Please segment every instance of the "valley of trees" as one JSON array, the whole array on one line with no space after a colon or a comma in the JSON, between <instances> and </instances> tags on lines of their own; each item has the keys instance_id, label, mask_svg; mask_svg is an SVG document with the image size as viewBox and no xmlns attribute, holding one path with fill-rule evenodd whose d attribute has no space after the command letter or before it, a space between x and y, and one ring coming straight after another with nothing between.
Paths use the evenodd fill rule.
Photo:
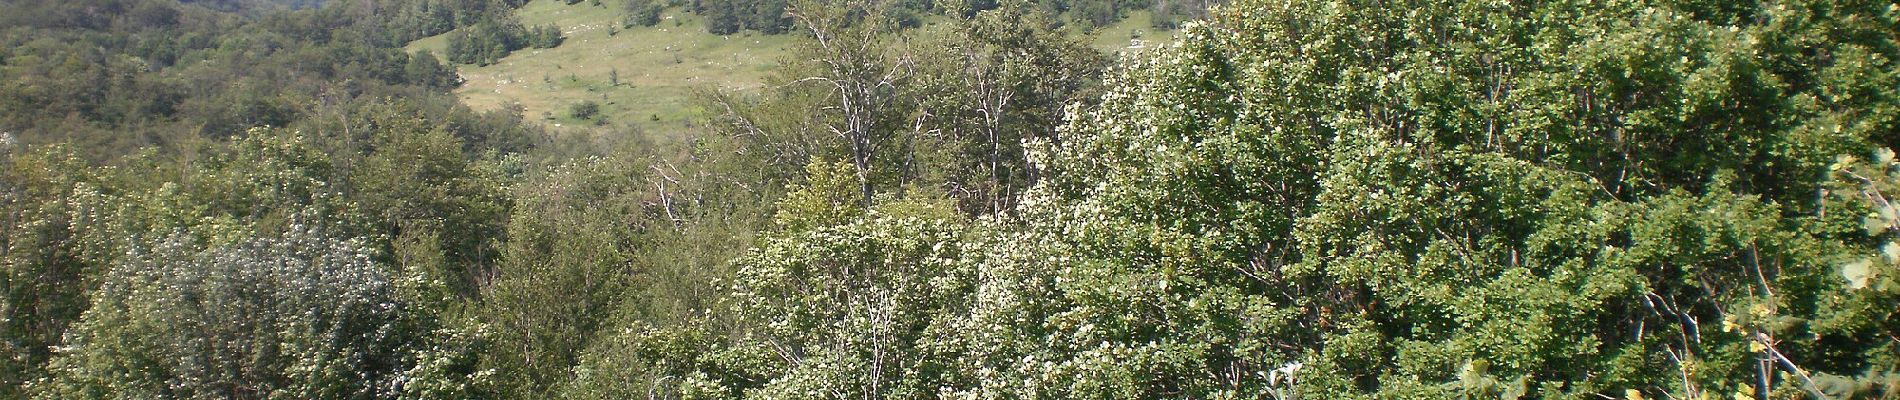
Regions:
<instances>
[{"instance_id":1,"label":"valley of trees","mask_svg":"<svg viewBox=\"0 0 1900 400\"><path fill-rule=\"evenodd\" d=\"M334 0L328 1L0 0L0 399L902 398L1031 399L1891 399L1900 398L1900 206L1900 48L1900 5L1857 0L1355 1L1188 3L832 0L566 3L628 11L628 29L646 29L665 7L693 7L710 22L801 38L761 91L707 88L698 101L709 116L676 132L645 132L613 124L553 131L508 110L473 112L454 96L457 64L491 64L519 48L561 46L560 27L521 25L510 13L522 0ZM1140 7L1186 11L1177 42L1118 60L1093 50L1066 25ZM407 53L406 42L445 33L453 54Z\"/></svg>"}]
</instances>

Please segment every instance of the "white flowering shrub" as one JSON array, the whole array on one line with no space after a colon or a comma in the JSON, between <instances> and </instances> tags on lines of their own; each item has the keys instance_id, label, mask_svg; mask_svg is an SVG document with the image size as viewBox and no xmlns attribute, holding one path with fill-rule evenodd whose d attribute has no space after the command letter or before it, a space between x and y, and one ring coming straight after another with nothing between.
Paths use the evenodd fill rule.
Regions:
<instances>
[{"instance_id":1,"label":"white flowering shrub","mask_svg":"<svg viewBox=\"0 0 1900 400\"><path fill-rule=\"evenodd\" d=\"M811 182L794 191L781 206L779 222L795 221L734 262L738 269L731 281L731 309L743 330L735 351L747 355L767 355L755 365L770 379L746 394L758 398L924 398L938 390L950 366L932 343L953 334L944 322L957 313L970 282L960 262L969 225L957 216L950 201L929 199L883 200L866 211L848 201L819 201L824 198L848 199L853 188L845 165L824 166L814 162Z\"/></svg>"},{"instance_id":2,"label":"white flowering shrub","mask_svg":"<svg viewBox=\"0 0 1900 400\"><path fill-rule=\"evenodd\" d=\"M1894 226L1890 207L1838 206L1823 214L1817 192L1835 155L1893 141L1900 101L1891 95L1896 53L1890 42L1900 7L1825 1L1779 3L1446 1L1417 3L1240 0L1211 21L1187 25L1178 41L1111 73L1099 104L1077 105L1055 141L1032 143L1030 159L1047 177L1022 200L1021 213L996 225L1005 232L965 252L977 278L974 302L950 324L960 384L940 392L958 398L1697 398L1894 397L1898 317L1888 281L1900 247L1885 255L1886 227L1871 241L1857 228ZM1887 154L1838 192L1884 202L1875 192L1895 165Z\"/></svg>"},{"instance_id":3,"label":"white flowering shrub","mask_svg":"<svg viewBox=\"0 0 1900 400\"><path fill-rule=\"evenodd\" d=\"M393 296L390 278L361 240L336 238L317 227L295 222L281 235L204 248L181 235L132 252L106 273L101 285L92 295L92 304L69 334L49 367L52 375L33 384L37 398L190 399L268 398L273 399L354 399L394 397L409 358L407 338L400 331L403 307Z\"/></svg>"}]
</instances>

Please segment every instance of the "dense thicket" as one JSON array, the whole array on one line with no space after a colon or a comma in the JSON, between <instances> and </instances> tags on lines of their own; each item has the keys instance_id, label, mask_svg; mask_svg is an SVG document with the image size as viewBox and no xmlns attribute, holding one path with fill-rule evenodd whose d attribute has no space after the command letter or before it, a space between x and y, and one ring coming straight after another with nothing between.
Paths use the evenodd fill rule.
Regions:
<instances>
[{"instance_id":1,"label":"dense thicket","mask_svg":"<svg viewBox=\"0 0 1900 400\"><path fill-rule=\"evenodd\" d=\"M46 2L9 10L10 26L0 37L7 44L0 54L0 106L10 111L0 118L0 131L12 132L21 142L36 144L68 140L84 142L86 151L123 152L139 146L176 143L191 137L228 137L254 126L287 126L316 112L343 107L350 99L395 96L414 97L445 90L459 83L453 69L431 57L410 55L344 7L263 17L255 23L240 23L231 16L159 2L134 1L113 4L48 6ZM97 7L117 7L128 12L68 13Z\"/></svg>"},{"instance_id":2,"label":"dense thicket","mask_svg":"<svg viewBox=\"0 0 1900 400\"><path fill-rule=\"evenodd\" d=\"M550 24L533 27L524 27L510 14L488 19L456 31L447 38L444 56L453 63L485 66L497 62L514 51L525 48L550 48L558 46L566 39L559 27Z\"/></svg>"},{"instance_id":3,"label":"dense thicket","mask_svg":"<svg viewBox=\"0 0 1900 400\"><path fill-rule=\"evenodd\" d=\"M63 341L67 347L50 367L52 378L33 385L47 397L78 398L93 396L120 398L251 398L269 395L314 398L361 398L392 397L401 386L407 352L429 343L401 319L417 314L398 301L388 272L378 268L364 242L338 240L307 221L293 221L279 237L251 240L199 250L191 239L173 236L128 254L124 262L110 266L93 295L94 303Z\"/></svg>"},{"instance_id":4,"label":"dense thicket","mask_svg":"<svg viewBox=\"0 0 1900 400\"><path fill-rule=\"evenodd\" d=\"M627 15L623 21L623 27L628 28L639 26L654 26L660 22L662 12L669 3L656 0L629 0L624 3L624 11Z\"/></svg>"},{"instance_id":5,"label":"dense thicket","mask_svg":"<svg viewBox=\"0 0 1900 400\"><path fill-rule=\"evenodd\" d=\"M510 15L513 9L525 4L527 0L408 0L383 3L378 9L386 18L372 19L386 22L384 30L391 34L400 36L405 41L446 33L461 27L475 26L479 23L499 21Z\"/></svg>"},{"instance_id":6,"label":"dense thicket","mask_svg":"<svg viewBox=\"0 0 1900 400\"><path fill-rule=\"evenodd\" d=\"M849 50L859 31L811 22L823 63L811 73L819 114L736 118L744 137L773 137L777 157L846 160L814 164L802 186L779 201L780 223L734 266L724 325L634 331L612 340L626 358L583 369L591 374L621 367L661 392L689 397L1230 398L1492 397L1881 398L1897 396L1896 294L1888 284L1893 256L1870 255L1891 231L1891 151L1860 161L1838 159L1894 144L1896 15L1892 7L1851 2L1713 4L1662 2L1451 2L1425 4L1240 2L1228 15L1187 29L1183 41L1112 74L1106 93L1053 135L1026 138L1037 180L1016 211L976 223L933 211L929 180L913 172L914 141L939 109L903 113L848 104L903 104L908 68L906 58ZM798 131L834 134L799 140Z\"/></svg>"},{"instance_id":7,"label":"dense thicket","mask_svg":"<svg viewBox=\"0 0 1900 400\"><path fill-rule=\"evenodd\" d=\"M455 299L471 296L492 265L508 204L500 185L504 160L530 147L538 135L520 125L518 114L470 112L445 92L460 80L431 54L406 54L379 6L401 7L405 4L336 2L320 9L241 16L166 1L99 1L91 2L7 2L0 61L0 244L0 339L0 398L215 398L285 396L327 398L456 397L483 389L473 350L482 343L478 327L456 322ZM450 228L470 235L435 235Z\"/></svg>"},{"instance_id":8,"label":"dense thicket","mask_svg":"<svg viewBox=\"0 0 1900 400\"><path fill-rule=\"evenodd\" d=\"M937 24L906 29L907 13L944 9L912 2L808 0L748 11L803 38L761 91L706 91L708 119L663 141L605 120L581 134L542 133L513 110L475 114L449 96L455 69L398 47L421 34L511 28L522 44L559 28L508 26L515 1L328 1L323 8L244 16L162 1L8 2L0 43L0 341L0 398L1897 398L1900 388L1900 214L1887 196L1900 190L1900 91L1900 7L1844 0L1745 2L1238 1L1206 22L1187 23L1178 42L1114 64L1066 27L1090 6L1009 1L961 6ZM658 11L659 2L627 2L626 9Z\"/></svg>"}]
</instances>

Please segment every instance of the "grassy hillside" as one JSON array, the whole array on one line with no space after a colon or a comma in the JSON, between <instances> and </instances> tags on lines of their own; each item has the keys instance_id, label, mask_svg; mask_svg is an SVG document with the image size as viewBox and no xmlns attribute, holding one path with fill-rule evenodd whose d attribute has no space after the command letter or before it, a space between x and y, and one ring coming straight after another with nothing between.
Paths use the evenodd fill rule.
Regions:
<instances>
[{"instance_id":1,"label":"grassy hillside","mask_svg":"<svg viewBox=\"0 0 1900 400\"><path fill-rule=\"evenodd\" d=\"M587 2L571 5L557 0L535 0L518 11L522 25L531 26L553 23L561 28L568 39L559 47L548 49L523 49L490 66L461 65L460 72L466 82L456 93L474 109L498 109L518 103L529 120L539 120L558 127L591 126L596 122L573 119L567 113L572 105L589 100L599 103L608 123L629 125L651 132L677 131L704 115L692 102L693 93L711 88L756 90L797 39L793 34L772 36L746 33L723 37L706 33L698 15L675 8L666 10L659 26L618 29L623 0L606 0L602 6L592 6ZM1090 33L1097 48L1109 52L1127 50L1133 37L1150 44L1168 39L1168 33L1151 30L1147 12L1138 12L1121 22ZM428 49L442 55L447 34L418 40L407 47L412 51Z\"/></svg>"},{"instance_id":2,"label":"grassy hillside","mask_svg":"<svg viewBox=\"0 0 1900 400\"><path fill-rule=\"evenodd\" d=\"M1152 12L1145 10L1131 11L1122 21L1085 33L1090 36L1092 46L1101 51L1113 53L1125 53L1151 47L1157 44L1173 42L1172 31L1154 29L1151 24Z\"/></svg>"},{"instance_id":3,"label":"grassy hillside","mask_svg":"<svg viewBox=\"0 0 1900 400\"><path fill-rule=\"evenodd\" d=\"M571 6L555 0L532 1L518 12L526 27L552 23L561 28L568 39L558 48L521 50L493 65L479 67L471 65L459 66L465 83L457 92L464 101L476 109L497 109L520 103L528 119L542 119L554 125L592 124L568 117L568 108L587 99L598 103L609 121L648 129L682 126L699 114L690 105L692 92L705 88L724 87L745 90L759 87L766 72L792 44L791 37L754 35L722 37L704 33L697 16L670 9L657 27L618 30L622 8L617 0L598 7L585 2ZM430 49L440 54L446 43L446 35L419 40L409 45L410 50Z\"/></svg>"}]
</instances>

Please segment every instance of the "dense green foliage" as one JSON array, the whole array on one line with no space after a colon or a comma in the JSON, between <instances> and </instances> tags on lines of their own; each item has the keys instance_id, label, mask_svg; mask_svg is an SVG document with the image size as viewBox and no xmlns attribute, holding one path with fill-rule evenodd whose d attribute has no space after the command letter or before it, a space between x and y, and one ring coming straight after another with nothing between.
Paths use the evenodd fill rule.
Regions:
<instances>
[{"instance_id":1,"label":"dense green foliage","mask_svg":"<svg viewBox=\"0 0 1900 400\"><path fill-rule=\"evenodd\" d=\"M254 126L286 126L327 110L346 108L350 98L411 97L455 86L459 81L453 70L431 57L411 56L392 46L399 43L343 6L263 17L255 23L240 24L231 16L152 1L102 1L99 5L71 4L56 8L43 3L8 9L6 30L0 33L0 83L1 131L12 132L21 143L38 144L71 140L97 155L120 154L143 145L179 145L193 137L227 138ZM69 13L91 7L109 10L96 13Z\"/></svg>"},{"instance_id":2,"label":"dense green foliage","mask_svg":"<svg viewBox=\"0 0 1900 400\"><path fill-rule=\"evenodd\" d=\"M558 28L546 27L525 28L511 16L488 19L452 33L448 38L445 54L449 61L460 64L490 65L516 50L530 47L556 47L562 39Z\"/></svg>"},{"instance_id":3,"label":"dense green foliage","mask_svg":"<svg viewBox=\"0 0 1900 400\"><path fill-rule=\"evenodd\" d=\"M1888 197L1900 190L1900 6L1852 1L1236 2L1205 21L1184 24L1180 41L1111 64L1068 29L1146 6L1194 16L1206 3L799 1L581 4L630 11L625 29L651 29L667 6L701 11L715 33L784 32L803 38L762 90L707 90L701 105L711 116L664 137L600 117L602 102L575 97L565 112L592 125L546 132L511 111L472 113L447 93L459 83L453 63L493 63L517 48L561 45L560 27L523 27L510 11L522 1L427 0L237 3L237 9L155 0L5 1L0 20L0 323L0 398L1116 398L1732 398L1900 398L1900 209ZM399 48L408 40L446 32L450 65Z\"/></svg>"},{"instance_id":4,"label":"dense green foliage","mask_svg":"<svg viewBox=\"0 0 1900 400\"><path fill-rule=\"evenodd\" d=\"M527 0L412 0L387 3L382 12L391 16L386 19L384 31L399 36L404 41L442 34L458 28L472 26L485 22L491 23L507 19L510 10L525 4Z\"/></svg>"},{"instance_id":5,"label":"dense green foliage","mask_svg":"<svg viewBox=\"0 0 1900 400\"><path fill-rule=\"evenodd\" d=\"M809 227L777 230L753 256L740 258L731 302L741 336L711 355L651 348L699 333L648 333L629 353L682 369L676 391L770 397L1288 397L1655 396L1882 397L1895 395L1896 297L1881 284L1885 261L1852 261L1892 225L1878 207L1863 231L1867 202L1831 200L1816 191L1839 185L1825 173L1838 157L1892 142L1895 104L1890 88L1897 31L1893 9L1830 3L1714 7L1696 4L1458 4L1402 9L1368 5L1250 3L1208 24L1191 27L1181 45L1143 59L1107 80L1109 91L1057 134L1029 140L1040 180L1018 211L952 236L900 229L871 216ZM891 191L877 172L902 176L907 164L856 167L861 182ZM889 99L892 93L854 92L845 83L837 96ZM1866 176L1884 177L1893 157L1881 155ZM950 253L910 252L901 240ZM849 83L849 71L815 75ZM875 249L876 259L841 251Z\"/></svg>"},{"instance_id":6,"label":"dense green foliage","mask_svg":"<svg viewBox=\"0 0 1900 400\"><path fill-rule=\"evenodd\" d=\"M703 0L697 2L699 7L697 11L706 15L706 28L709 33L720 35L729 35L744 30L754 30L767 34L783 33L791 27L791 20L787 15L787 4L782 1L771 0L751 1L729 0Z\"/></svg>"},{"instance_id":7,"label":"dense green foliage","mask_svg":"<svg viewBox=\"0 0 1900 400\"><path fill-rule=\"evenodd\" d=\"M629 28L640 26L655 26L661 21L661 14L667 3L655 0L628 0L624 6L627 16L624 21L624 27Z\"/></svg>"},{"instance_id":8,"label":"dense green foliage","mask_svg":"<svg viewBox=\"0 0 1900 400\"><path fill-rule=\"evenodd\" d=\"M9 2L0 73L6 116L0 127L0 209L4 302L0 304L0 397L80 398L241 397L456 397L485 389L474 352L483 343L481 327L457 321L454 299L471 294L494 260L493 241L509 206L500 189L501 154L526 150L535 139L515 115L471 113L445 94L460 80L430 54L409 55L369 3L340 2L320 9L242 17L159 0L92 2ZM471 235L436 235L445 228Z\"/></svg>"}]
</instances>

